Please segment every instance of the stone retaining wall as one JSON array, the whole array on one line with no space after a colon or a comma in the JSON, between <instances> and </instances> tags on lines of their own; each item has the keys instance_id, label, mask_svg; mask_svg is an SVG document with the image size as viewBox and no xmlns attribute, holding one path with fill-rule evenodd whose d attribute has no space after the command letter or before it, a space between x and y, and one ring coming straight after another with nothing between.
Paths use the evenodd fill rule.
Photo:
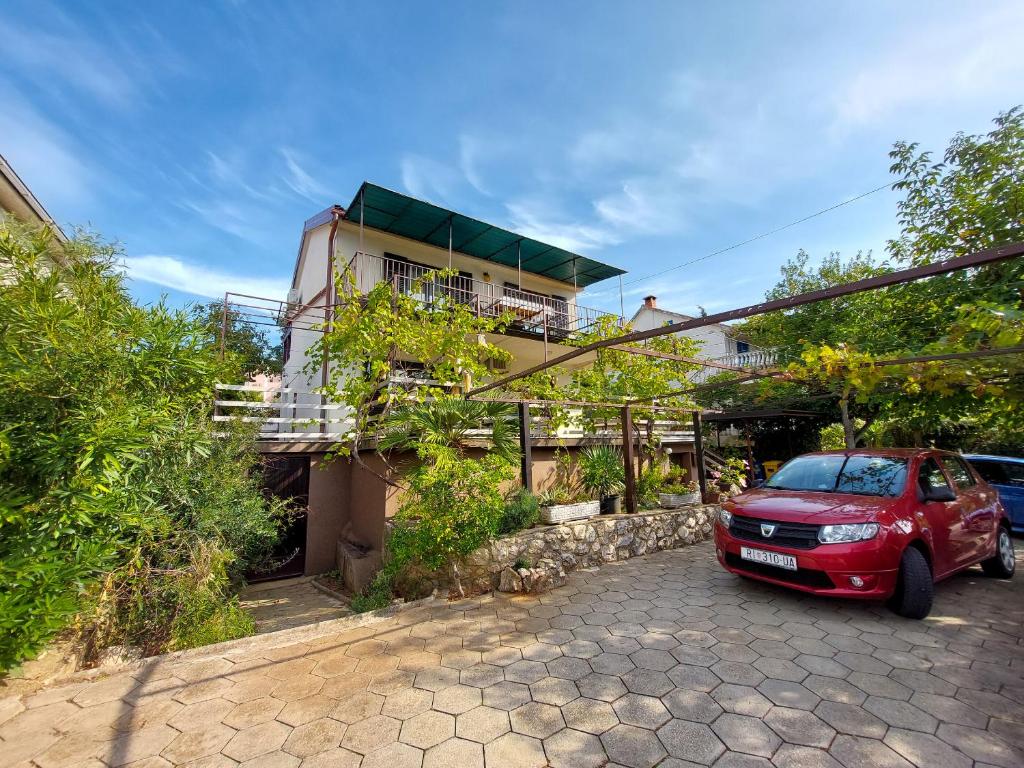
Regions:
<instances>
[{"instance_id":1,"label":"stone retaining wall","mask_svg":"<svg viewBox=\"0 0 1024 768\"><path fill-rule=\"evenodd\" d=\"M603 515L580 521L537 527L499 538L472 554L460 569L463 586L474 591L542 591L565 582L567 572L626 559L656 551L674 548L703 541L711 534L718 505L695 505L676 509L649 510L632 515ZM439 581L437 587L448 586Z\"/></svg>"}]
</instances>

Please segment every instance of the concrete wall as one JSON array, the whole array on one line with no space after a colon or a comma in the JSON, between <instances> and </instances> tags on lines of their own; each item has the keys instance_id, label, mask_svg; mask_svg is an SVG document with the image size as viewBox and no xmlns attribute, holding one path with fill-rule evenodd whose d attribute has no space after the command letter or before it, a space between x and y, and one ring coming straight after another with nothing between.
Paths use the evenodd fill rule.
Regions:
<instances>
[{"instance_id":1,"label":"concrete wall","mask_svg":"<svg viewBox=\"0 0 1024 768\"><path fill-rule=\"evenodd\" d=\"M682 331L677 334L697 341L701 344L700 356L704 358L715 358L722 357L736 353L736 344L724 325L711 325L698 328ZM641 307L630 323L634 330L648 330L664 326L668 321L679 322L681 316L656 308Z\"/></svg>"},{"instance_id":2,"label":"concrete wall","mask_svg":"<svg viewBox=\"0 0 1024 768\"><path fill-rule=\"evenodd\" d=\"M305 573L310 576L335 569L335 548L337 540L351 524L349 496L351 485L351 468L346 460L325 461L323 453L310 456L309 503Z\"/></svg>"}]
</instances>

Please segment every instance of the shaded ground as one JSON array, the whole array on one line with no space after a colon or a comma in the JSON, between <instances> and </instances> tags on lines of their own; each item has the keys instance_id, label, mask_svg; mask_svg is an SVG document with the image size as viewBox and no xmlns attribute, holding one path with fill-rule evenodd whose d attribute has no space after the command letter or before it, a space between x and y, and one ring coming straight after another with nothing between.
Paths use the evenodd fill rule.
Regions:
<instances>
[{"instance_id":1,"label":"shaded ground","mask_svg":"<svg viewBox=\"0 0 1024 768\"><path fill-rule=\"evenodd\" d=\"M420 607L379 624L263 652L242 652L188 664L153 663L146 670L0 702L0 765L225 766L459 766L666 766L714 765L720 768L847 766L946 768L1024 765L1024 583L991 581L974 572L941 586L933 616L923 623L899 619L879 606L824 601L738 579L719 570L709 543L573 575L570 585L539 597L488 597Z\"/></svg>"},{"instance_id":2,"label":"shaded ground","mask_svg":"<svg viewBox=\"0 0 1024 768\"><path fill-rule=\"evenodd\" d=\"M258 633L265 633L296 627L351 615L348 606L319 590L307 578L280 583L269 583L252 586L242 594L241 605L256 618Z\"/></svg>"}]
</instances>

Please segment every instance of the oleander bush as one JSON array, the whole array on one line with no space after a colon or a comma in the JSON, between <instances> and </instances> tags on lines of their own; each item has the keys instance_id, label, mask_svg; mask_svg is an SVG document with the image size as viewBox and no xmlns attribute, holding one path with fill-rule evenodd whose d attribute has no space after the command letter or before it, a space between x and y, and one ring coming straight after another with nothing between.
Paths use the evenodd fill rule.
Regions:
<instances>
[{"instance_id":1,"label":"oleander bush","mask_svg":"<svg viewBox=\"0 0 1024 768\"><path fill-rule=\"evenodd\" d=\"M0 432L0 672L31 657L62 631L80 640L89 655L110 644L133 644L150 653L196 645L252 632L252 622L239 610L234 589L247 567L266 558L286 509L264 498L256 475L259 459L252 434L232 431L227 439L214 436L210 415L214 381L241 375L235 356L219 360L217 339L194 317L163 305L137 306L126 290L117 248L85 233L59 244L48 228L31 228L6 217L0 220Z\"/></svg>"}]
</instances>

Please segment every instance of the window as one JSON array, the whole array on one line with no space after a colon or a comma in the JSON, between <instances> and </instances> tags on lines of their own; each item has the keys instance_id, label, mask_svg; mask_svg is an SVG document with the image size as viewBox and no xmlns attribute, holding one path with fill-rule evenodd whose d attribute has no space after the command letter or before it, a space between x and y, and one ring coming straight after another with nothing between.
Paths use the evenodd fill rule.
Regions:
<instances>
[{"instance_id":1,"label":"window","mask_svg":"<svg viewBox=\"0 0 1024 768\"><path fill-rule=\"evenodd\" d=\"M663 322L663 326L667 327L675 324L674 320L669 319L664 321Z\"/></svg>"},{"instance_id":2,"label":"window","mask_svg":"<svg viewBox=\"0 0 1024 768\"><path fill-rule=\"evenodd\" d=\"M918 483L922 492L926 493L932 489L944 487L951 490L943 472L934 458L928 458L922 464L919 470Z\"/></svg>"},{"instance_id":3,"label":"window","mask_svg":"<svg viewBox=\"0 0 1024 768\"><path fill-rule=\"evenodd\" d=\"M736 352L739 354L743 354L749 352L749 343L745 341L736 341Z\"/></svg>"},{"instance_id":4,"label":"window","mask_svg":"<svg viewBox=\"0 0 1024 768\"><path fill-rule=\"evenodd\" d=\"M961 459L957 457L946 456L942 456L941 461L944 466L956 485L960 489L965 489L975 485L975 481L970 471Z\"/></svg>"},{"instance_id":5,"label":"window","mask_svg":"<svg viewBox=\"0 0 1024 768\"><path fill-rule=\"evenodd\" d=\"M898 496L905 487L907 466L906 461L899 458L879 456L831 454L825 455L799 457L788 462L767 482L765 487L773 489L822 492L891 497Z\"/></svg>"},{"instance_id":6,"label":"window","mask_svg":"<svg viewBox=\"0 0 1024 768\"><path fill-rule=\"evenodd\" d=\"M985 481L992 484L1008 484L1009 480L1004 464L996 461L990 461L972 460L971 463L974 468Z\"/></svg>"}]
</instances>

